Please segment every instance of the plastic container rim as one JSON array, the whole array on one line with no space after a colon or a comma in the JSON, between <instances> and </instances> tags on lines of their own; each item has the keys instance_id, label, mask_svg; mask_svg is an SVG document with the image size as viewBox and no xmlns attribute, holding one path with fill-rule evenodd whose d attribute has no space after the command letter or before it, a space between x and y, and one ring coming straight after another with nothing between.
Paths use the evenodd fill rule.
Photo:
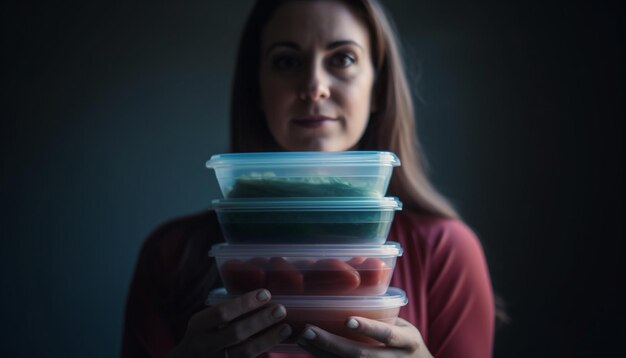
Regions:
<instances>
[{"instance_id":1,"label":"plastic container rim","mask_svg":"<svg viewBox=\"0 0 626 358\"><path fill-rule=\"evenodd\" d=\"M273 295L271 299L274 303L282 304L289 308L315 308L332 309L341 308L364 309L383 309L400 307L409 303L404 290L394 287L389 287L385 294L376 296L301 296ZM212 290L209 294L205 302L206 305L218 304L227 299L232 299L239 295L229 295L224 287Z\"/></svg>"},{"instance_id":2,"label":"plastic container rim","mask_svg":"<svg viewBox=\"0 0 626 358\"><path fill-rule=\"evenodd\" d=\"M326 152L313 151L309 152L263 152L241 153L226 153L213 155L205 164L207 168L213 169L217 169L225 167L244 166L256 167L254 166L269 166L273 167L294 166L302 167L313 166L322 166L326 167L333 166L390 166L395 167L401 165L400 160L395 153L387 151L360 151Z\"/></svg>"},{"instance_id":3,"label":"plastic container rim","mask_svg":"<svg viewBox=\"0 0 626 358\"><path fill-rule=\"evenodd\" d=\"M274 256L297 257L347 257L351 256L384 257L395 257L402 256L403 250L398 242L388 241L386 243L378 245L330 244L235 244L221 243L213 245L209 251L209 257L225 257Z\"/></svg>"},{"instance_id":4,"label":"plastic container rim","mask_svg":"<svg viewBox=\"0 0 626 358\"><path fill-rule=\"evenodd\" d=\"M212 200L212 208L216 210L238 211L259 210L267 211L284 209L295 210L357 210L393 210L398 211L402 210L402 202L396 197L371 198L369 197L273 197L271 198L230 198L216 199Z\"/></svg>"}]
</instances>

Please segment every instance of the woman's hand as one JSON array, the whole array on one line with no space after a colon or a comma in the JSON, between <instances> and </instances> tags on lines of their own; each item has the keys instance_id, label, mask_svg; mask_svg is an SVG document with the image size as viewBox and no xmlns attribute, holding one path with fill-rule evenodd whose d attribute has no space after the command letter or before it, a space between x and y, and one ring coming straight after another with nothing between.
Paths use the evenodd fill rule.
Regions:
<instances>
[{"instance_id":1,"label":"woman's hand","mask_svg":"<svg viewBox=\"0 0 626 358\"><path fill-rule=\"evenodd\" d=\"M351 317L346 322L346 326L354 332L374 339L385 346L374 346L350 340L333 334L314 326L308 326L300 336L298 343L302 348L317 357L404 357L429 358L433 357L425 345L419 330L404 319L398 318L394 325L361 317Z\"/></svg>"},{"instance_id":2,"label":"woman's hand","mask_svg":"<svg viewBox=\"0 0 626 358\"><path fill-rule=\"evenodd\" d=\"M253 357L267 350L287 338L292 332L290 326L286 324L278 324L286 315L286 311L283 305L268 304L270 297L269 291L261 289L252 291L234 299L205 309L195 314L189 321L187 330L184 337L179 345L166 356L170 358L205 357L225 357L229 358L244 357Z\"/></svg>"}]
</instances>

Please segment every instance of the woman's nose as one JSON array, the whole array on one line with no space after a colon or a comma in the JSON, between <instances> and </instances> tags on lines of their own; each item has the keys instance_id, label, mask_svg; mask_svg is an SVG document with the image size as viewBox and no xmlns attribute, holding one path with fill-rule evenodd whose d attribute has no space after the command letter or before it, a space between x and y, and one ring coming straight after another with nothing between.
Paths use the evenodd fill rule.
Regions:
<instances>
[{"instance_id":1,"label":"woman's nose","mask_svg":"<svg viewBox=\"0 0 626 358\"><path fill-rule=\"evenodd\" d=\"M328 79L322 64L311 64L299 96L304 101L308 101L317 102L330 97L330 88L328 83Z\"/></svg>"}]
</instances>

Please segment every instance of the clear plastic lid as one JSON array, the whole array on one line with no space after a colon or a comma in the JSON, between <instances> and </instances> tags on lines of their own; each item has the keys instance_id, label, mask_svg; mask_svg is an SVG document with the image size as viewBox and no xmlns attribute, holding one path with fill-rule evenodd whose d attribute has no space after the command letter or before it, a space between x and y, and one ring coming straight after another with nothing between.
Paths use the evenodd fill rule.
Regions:
<instances>
[{"instance_id":1,"label":"clear plastic lid","mask_svg":"<svg viewBox=\"0 0 626 358\"><path fill-rule=\"evenodd\" d=\"M282 210L322 210L326 211L337 210L402 210L402 204L399 199L395 197L373 198L363 198L359 197L355 198L343 197L314 197L300 198L286 197L284 198L266 198L216 199L212 201L212 208L219 210L261 210L265 211Z\"/></svg>"},{"instance_id":2,"label":"clear plastic lid","mask_svg":"<svg viewBox=\"0 0 626 358\"><path fill-rule=\"evenodd\" d=\"M401 289L393 287L389 287L386 293L382 295L372 296L304 296L300 295L292 296L272 296L271 300L275 303L282 304L287 307L312 308L339 308L362 309L384 309L405 306L408 302L405 292ZM235 295L229 295L225 288L219 288L211 291L209 294L205 304L211 306L238 297Z\"/></svg>"},{"instance_id":3,"label":"clear plastic lid","mask_svg":"<svg viewBox=\"0 0 626 358\"><path fill-rule=\"evenodd\" d=\"M214 244L209 252L209 257L217 257L268 256L309 257L346 257L355 256L378 257L402 256L403 250L398 242L388 241L384 244L380 245L361 245L339 244L300 244L296 245L288 244L243 244L231 245L226 243Z\"/></svg>"},{"instance_id":4,"label":"clear plastic lid","mask_svg":"<svg viewBox=\"0 0 626 358\"><path fill-rule=\"evenodd\" d=\"M400 166L400 160L394 153L386 151L355 151L333 152L324 152L313 151L309 152L268 152L246 153L234 153L213 155L206 163L207 168L216 168L234 166L254 166L256 167L265 165L274 167L281 166L318 166L321 164L325 166Z\"/></svg>"}]
</instances>

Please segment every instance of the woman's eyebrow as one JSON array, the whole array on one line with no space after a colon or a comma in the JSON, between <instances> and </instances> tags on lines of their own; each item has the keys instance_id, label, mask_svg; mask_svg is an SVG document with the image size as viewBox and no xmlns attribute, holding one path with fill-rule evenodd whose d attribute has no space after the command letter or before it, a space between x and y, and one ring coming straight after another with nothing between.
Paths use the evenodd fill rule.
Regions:
<instances>
[{"instance_id":1,"label":"woman's eyebrow","mask_svg":"<svg viewBox=\"0 0 626 358\"><path fill-rule=\"evenodd\" d=\"M274 48L279 47L286 47L295 50L300 50L301 48L297 43L289 41L280 41L276 42L269 46L265 52L266 55L270 53ZM331 42L327 45L327 49L335 49L335 48L347 45L353 45L358 47L364 50L363 46L356 42L352 40L340 40Z\"/></svg>"},{"instance_id":2,"label":"woman's eyebrow","mask_svg":"<svg viewBox=\"0 0 626 358\"><path fill-rule=\"evenodd\" d=\"M327 46L327 49L332 49L343 46L348 45L353 45L358 47L364 50L363 46L362 46L358 43L352 40L340 40L332 42Z\"/></svg>"},{"instance_id":3,"label":"woman's eyebrow","mask_svg":"<svg viewBox=\"0 0 626 358\"><path fill-rule=\"evenodd\" d=\"M274 48L279 47L285 47L296 50L300 50L300 46L294 42L286 41L281 41L279 42L274 43L270 46L269 46L265 52L266 55L270 53Z\"/></svg>"}]
</instances>

